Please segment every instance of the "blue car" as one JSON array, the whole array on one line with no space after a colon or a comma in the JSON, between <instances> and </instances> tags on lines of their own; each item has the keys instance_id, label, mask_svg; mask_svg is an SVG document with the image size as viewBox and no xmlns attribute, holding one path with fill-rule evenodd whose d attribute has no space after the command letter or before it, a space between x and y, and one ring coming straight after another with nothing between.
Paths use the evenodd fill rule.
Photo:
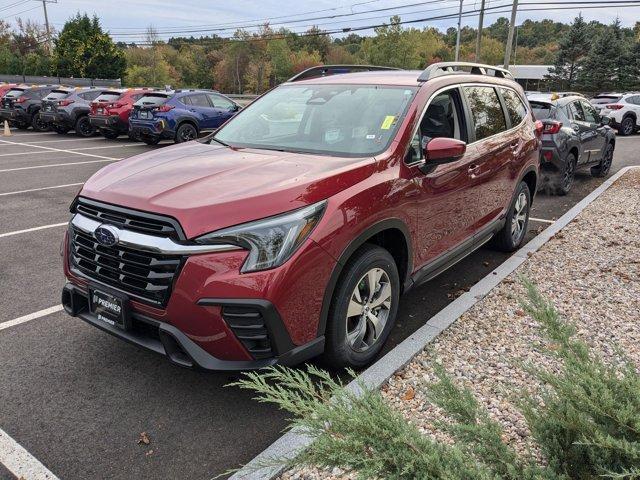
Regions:
<instances>
[{"instance_id":1,"label":"blue car","mask_svg":"<svg viewBox=\"0 0 640 480\"><path fill-rule=\"evenodd\" d=\"M214 91L204 90L177 90L173 91L154 91L147 93L135 102L129 120L130 136L141 140L150 145L156 144L162 139L173 139L176 143L180 143L196 139L201 133L215 130L227 120L236 114L241 107L230 99Z\"/></svg>"}]
</instances>

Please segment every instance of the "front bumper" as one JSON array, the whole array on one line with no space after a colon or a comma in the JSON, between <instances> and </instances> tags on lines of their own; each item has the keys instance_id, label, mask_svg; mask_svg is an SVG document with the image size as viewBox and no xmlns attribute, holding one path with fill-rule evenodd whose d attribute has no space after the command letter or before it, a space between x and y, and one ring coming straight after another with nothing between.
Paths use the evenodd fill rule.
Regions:
<instances>
[{"instance_id":1,"label":"front bumper","mask_svg":"<svg viewBox=\"0 0 640 480\"><path fill-rule=\"evenodd\" d=\"M324 337L319 337L305 345L292 348L280 356L261 359L235 360L224 360L217 358L206 351L179 329L169 323L160 321L136 312L131 315L132 328L125 330L100 320L90 310L88 292L71 283L67 283L62 292L62 305L67 313L125 341L167 357L171 363L181 367L215 371L237 371L262 368L273 365L294 365L321 353L324 347ZM228 304L244 304L242 300L232 301L226 300L204 299L201 304L217 304L221 302ZM268 302L262 305L267 310L273 309Z\"/></svg>"}]
</instances>

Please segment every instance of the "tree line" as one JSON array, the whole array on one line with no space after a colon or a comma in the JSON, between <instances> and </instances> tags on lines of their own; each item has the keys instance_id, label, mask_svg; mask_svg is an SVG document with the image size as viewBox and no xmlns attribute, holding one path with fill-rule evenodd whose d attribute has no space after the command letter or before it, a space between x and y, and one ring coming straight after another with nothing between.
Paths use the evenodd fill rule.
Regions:
<instances>
[{"instance_id":1,"label":"tree line","mask_svg":"<svg viewBox=\"0 0 640 480\"><path fill-rule=\"evenodd\" d=\"M122 78L124 85L216 88L227 93L261 93L308 67L320 64L373 64L420 70L432 62L454 60L457 29L452 27L443 32L433 27L404 28L398 15L391 17L389 23L375 29L371 37L353 33L339 37L332 37L316 26L301 35L283 28L275 30L266 24L255 33L240 29L229 39L215 35L200 37L174 37L164 42L150 26L144 42L132 43L115 42L102 27L97 17L78 13L67 21L60 32L53 32L53 45L49 45L44 27L34 22L18 20L13 25L0 20L0 74L51 75L67 77ZM512 63L554 65L549 76L554 88L592 91L640 88L640 22L633 28L623 28L618 21L609 26L596 21L586 22L579 16L569 25L549 20L527 20L517 26ZM509 25L508 19L501 17L483 30L480 62L492 64L502 64ZM461 31L460 60L474 61L477 29L466 26Z\"/></svg>"}]
</instances>

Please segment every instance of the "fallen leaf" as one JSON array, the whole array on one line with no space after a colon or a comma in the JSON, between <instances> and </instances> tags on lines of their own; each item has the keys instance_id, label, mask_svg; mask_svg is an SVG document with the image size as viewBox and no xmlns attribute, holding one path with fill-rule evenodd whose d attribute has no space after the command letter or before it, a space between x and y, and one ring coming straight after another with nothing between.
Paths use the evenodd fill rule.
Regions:
<instances>
[{"instance_id":1,"label":"fallen leaf","mask_svg":"<svg viewBox=\"0 0 640 480\"><path fill-rule=\"evenodd\" d=\"M147 451L145 454L145 456L149 456L153 454L154 450L150 449L152 450Z\"/></svg>"},{"instance_id":2,"label":"fallen leaf","mask_svg":"<svg viewBox=\"0 0 640 480\"><path fill-rule=\"evenodd\" d=\"M402 398L404 399L402 400L408 401L412 400L415 396L415 391L413 387L411 386L409 386L405 392Z\"/></svg>"},{"instance_id":3,"label":"fallen leaf","mask_svg":"<svg viewBox=\"0 0 640 480\"><path fill-rule=\"evenodd\" d=\"M137 442L139 444L149 445L150 444L150 440L146 432L141 432L140 437Z\"/></svg>"}]
</instances>

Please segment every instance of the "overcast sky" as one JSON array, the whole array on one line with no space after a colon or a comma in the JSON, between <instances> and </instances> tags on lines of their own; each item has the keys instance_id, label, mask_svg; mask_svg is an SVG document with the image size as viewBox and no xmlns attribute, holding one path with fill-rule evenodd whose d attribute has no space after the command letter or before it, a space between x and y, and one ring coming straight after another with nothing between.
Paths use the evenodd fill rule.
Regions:
<instances>
[{"instance_id":1,"label":"overcast sky","mask_svg":"<svg viewBox=\"0 0 640 480\"><path fill-rule=\"evenodd\" d=\"M162 30L204 30L191 33L174 33L173 35L198 36L209 33L216 33L221 36L231 36L233 31L232 27L255 24L268 20L277 28L284 26L294 31L304 31L314 23L327 30L362 27L386 22L391 15L398 14L405 20L421 19L457 13L460 0L315 0L311 2L296 0L220 0L210 1L184 0L137 0L117 1L49 0L48 6L49 18L55 28L60 29L68 17L79 11L97 15L103 25L117 40L130 41L143 40L143 31L151 24L166 38L172 35ZM546 0L542 3L531 0L521 0L517 24L528 18L535 19L550 18L557 21L568 22L581 11L586 21L595 20L610 23L618 16L625 26L633 26L640 17L640 6L629 7L611 6L599 9L577 8L560 10L530 11L526 10L555 7L550 3L558 3L564 0ZM42 6L32 0L0 0L0 19L15 21L15 15L41 22L43 18ZM487 12L484 25L491 23L500 16L508 16L511 0L486 0ZM443 30L456 24L457 18L428 20L410 25L415 27L433 26ZM471 12L479 8L481 0L464 0L464 12ZM479 18L475 15L463 18L463 24L476 26ZM362 35L369 35L374 32L370 29L356 32ZM378 11L392 6L392 10Z\"/></svg>"}]
</instances>

